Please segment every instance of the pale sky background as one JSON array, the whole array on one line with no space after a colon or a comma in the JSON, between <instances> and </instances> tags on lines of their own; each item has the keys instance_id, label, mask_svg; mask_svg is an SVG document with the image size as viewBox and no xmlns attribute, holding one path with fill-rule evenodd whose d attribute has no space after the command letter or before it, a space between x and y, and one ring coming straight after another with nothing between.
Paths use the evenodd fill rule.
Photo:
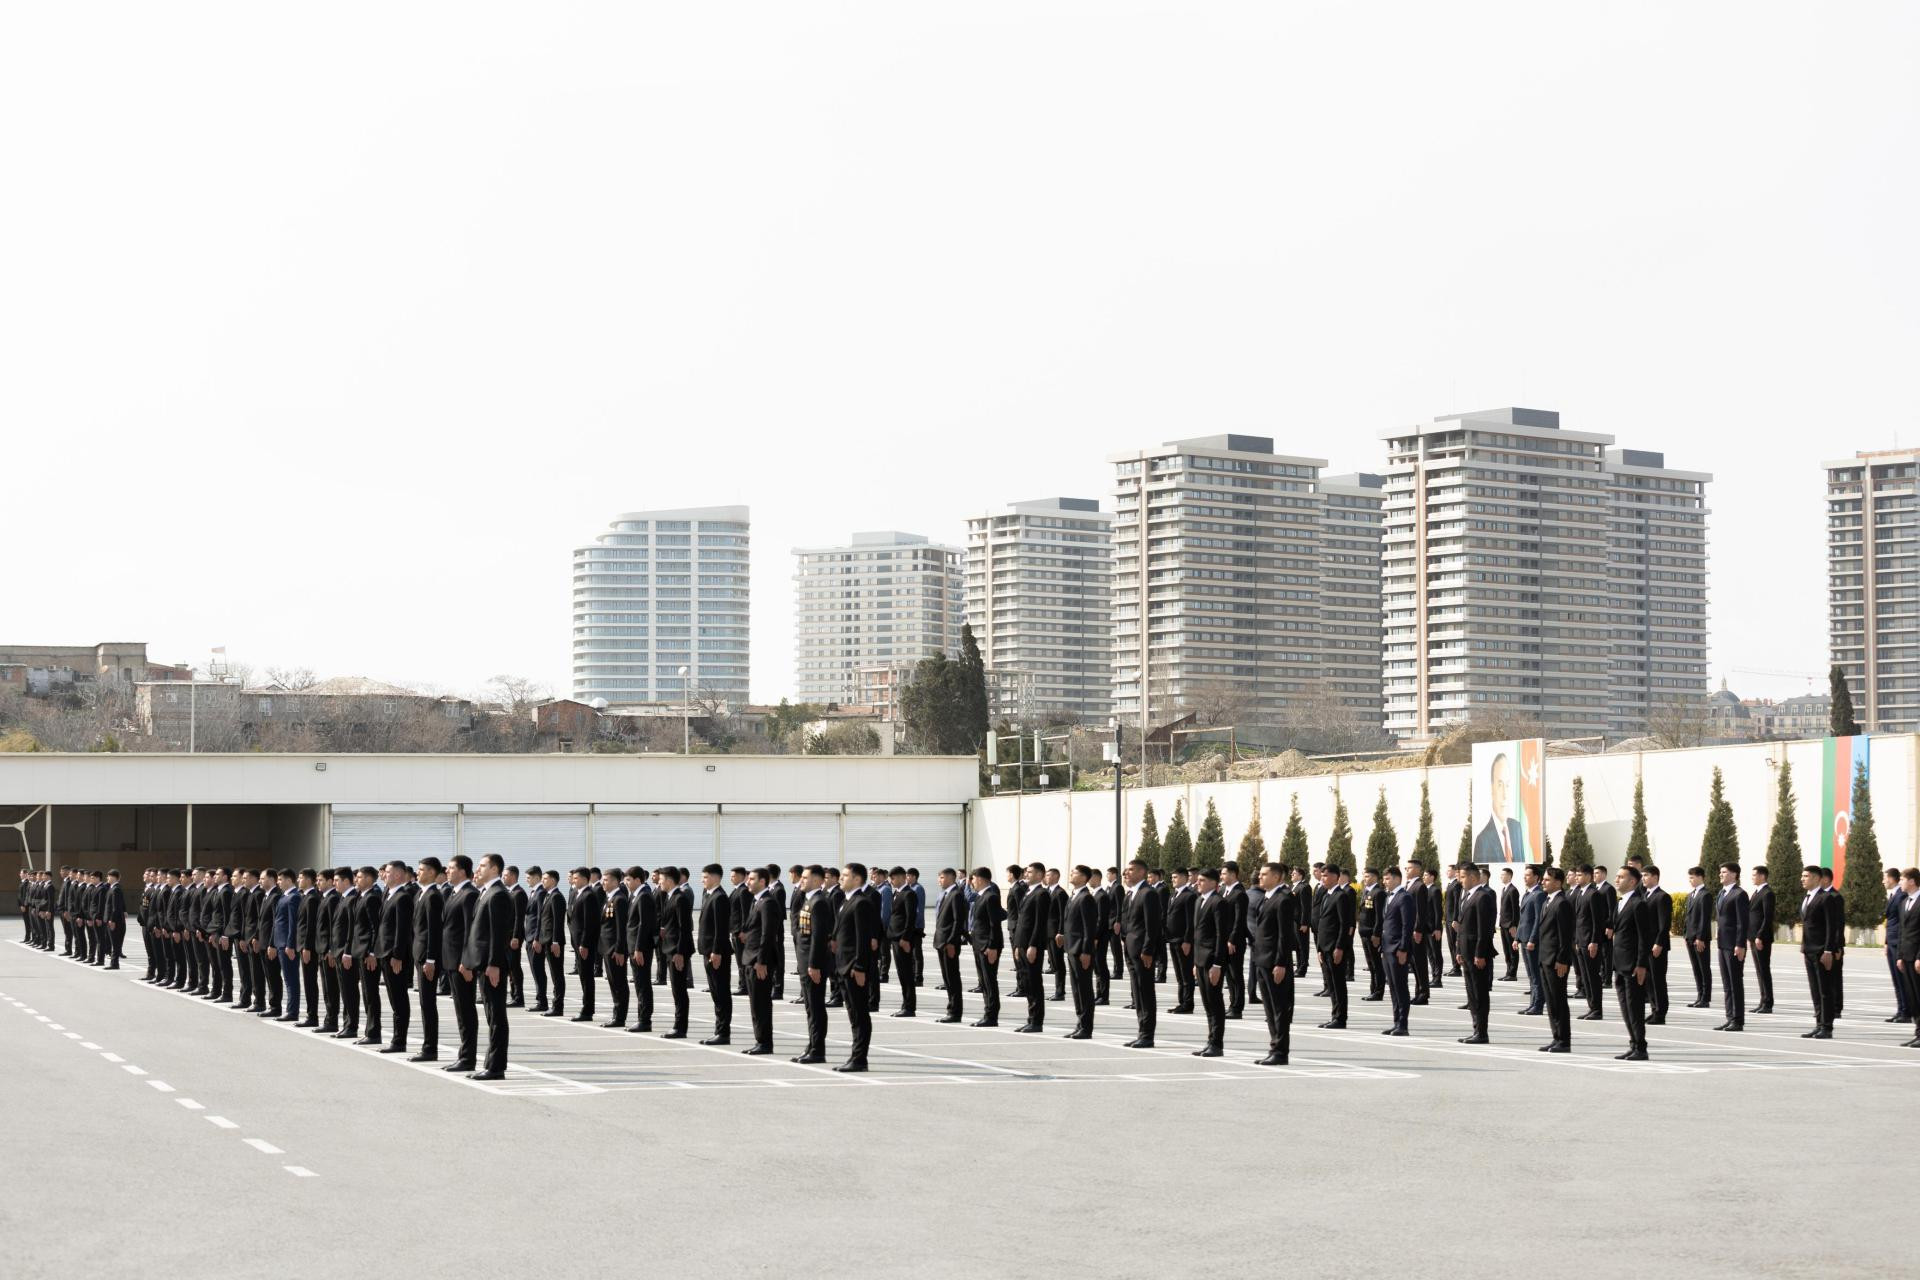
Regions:
<instances>
[{"instance_id":1,"label":"pale sky background","mask_svg":"<svg viewBox=\"0 0 1920 1280\"><path fill-rule=\"evenodd\" d=\"M764 5L6 5L0 17L0 495L7 568L0 641L147 640L159 660L237 659L470 690L505 671L568 687L570 551L622 509L743 502L754 508L753 696L773 700L792 688L791 548L891 526L958 542L966 515L1000 502L1061 493L1108 498L1109 452L1186 435L1249 431L1348 471L1382 466L1381 430L1441 413L1519 403L1711 473L1711 661L1740 693L1791 695L1808 682L1739 671L1825 672L1823 459L1920 440L1920 7L1909 4L809 4Z\"/></svg>"}]
</instances>

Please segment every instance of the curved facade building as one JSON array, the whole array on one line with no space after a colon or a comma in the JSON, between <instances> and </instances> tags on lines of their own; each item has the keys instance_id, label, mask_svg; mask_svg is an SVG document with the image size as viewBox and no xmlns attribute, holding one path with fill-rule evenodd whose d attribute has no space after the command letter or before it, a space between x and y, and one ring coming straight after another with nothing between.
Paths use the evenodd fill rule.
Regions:
<instances>
[{"instance_id":1,"label":"curved facade building","mask_svg":"<svg viewBox=\"0 0 1920 1280\"><path fill-rule=\"evenodd\" d=\"M610 704L681 702L689 694L743 704L748 697L750 509L741 505L622 513L573 556L572 688L575 699L603 698Z\"/></svg>"}]
</instances>

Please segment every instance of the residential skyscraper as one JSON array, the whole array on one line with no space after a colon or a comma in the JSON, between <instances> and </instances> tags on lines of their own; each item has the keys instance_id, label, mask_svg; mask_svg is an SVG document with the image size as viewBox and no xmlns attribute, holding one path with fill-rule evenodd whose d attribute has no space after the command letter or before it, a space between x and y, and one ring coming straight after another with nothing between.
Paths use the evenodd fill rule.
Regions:
<instances>
[{"instance_id":1,"label":"residential skyscraper","mask_svg":"<svg viewBox=\"0 0 1920 1280\"><path fill-rule=\"evenodd\" d=\"M576 699L604 698L610 704L680 701L690 695L742 704L748 699L750 594L749 587L750 517L746 505L622 513L573 557L573 690Z\"/></svg>"},{"instance_id":2,"label":"residential skyscraper","mask_svg":"<svg viewBox=\"0 0 1920 1280\"><path fill-rule=\"evenodd\" d=\"M1364 473L1321 477L1317 488L1324 498L1321 514L1321 578L1322 640L1326 678L1343 706L1351 709L1355 720L1377 729L1383 718L1381 619L1381 556L1384 488L1382 475Z\"/></svg>"},{"instance_id":3,"label":"residential skyscraper","mask_svg":"<svg viewBox=\"0 0 1920 1280\"><path fill-rule=\"evenodd\" d=\"M958 548L930 543L923 535L893 531L856 533L848 545L796 549L796 694L802 702L853 704L860 699L862 669L905 666L937 653L958 655L963 618L963 585Z\"/></svg>"},{"instance_id":4,"label":"residential skyscraper","mask_svg":"<svg viewBox=\"0 0 1920 1280\"><path fill-rule=\"evenodd\" d=\"M1655 707L1705 696L1705 473L1670 471L1659 454L1611 449L1612 435L1561 430L1555 411L1504 408L1449 416L1382 433L1389 444L1382 563L1386 728L1404 741L1426 741L1454 723L1501 714L1537 720L1552 737L1640 734Z\"/></svg>"},{"instance_id":5,"label":"residential skyscraper","mask_svg":"<svg viewBox=\"0 0 1920 1280\"><path fill-rule=\"evenodd\" d=\"M1203 700L1232 701L1256 719L1275 720L1326 677L1320 604L1323 498L1314 488L1324 460L1275 454L1272 438L1223 433L1111 456L1116 472L1113 530L1113 714L1130 724L1160 725Z\"/></svg>"},{"instance_id":6,"label":"residential skyscraper","mask_svg":"<svg viewBox=\"0 0 1920 1280\"><path fill-rule=\"evenodd\" d=\"M1110 593L1112 517L1093 499L1058 497L1015 503L969 519L965 566L966 620L972 628L999 703L992 714L1026 724L1063 716L1091 726L1107 722L1112 702Z\"/></svg>"},{"instance_id":7,"label":"residential skyscraper","mask_svg":"<svg viewBox=\"0 0 1920 1280\"><path fill-rule=\"evenodd\" d=\"M1826 463L1829 542L1830 658L1847 679L1856 719L1866 732L1905 733L1920 731L1920 575L1915 572L1920 556L1920 451L1895 450L1858 453L1851 459Z\"/></svg>"}]
</instances>

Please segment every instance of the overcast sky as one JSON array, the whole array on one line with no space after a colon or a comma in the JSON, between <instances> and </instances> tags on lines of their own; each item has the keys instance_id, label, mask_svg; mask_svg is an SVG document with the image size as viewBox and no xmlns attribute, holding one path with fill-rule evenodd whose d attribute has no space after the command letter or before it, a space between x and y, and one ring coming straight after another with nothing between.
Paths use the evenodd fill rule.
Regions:
<instances>
[{"instance_id":1,"label":"overcast sky","mask_svg":"<svg viewBox=\"0 0 1920 1280\"><path fill-rule=\"evenodd\" d=\"M812 4L762 5L7 5L0 20L0 499L7 550L0 641L148 640L159 660L239 659L469 690L505 671L568 687L570 551L621 509L748 502L754 518L753 696L773 700L792 688L791 548L890 527L961 541L966 515L1000 502L1061 493L1108 498L1110 452L1185 435L1249 431L1348 471L1382 466L1381 430L1443 413L1519 403L1711 473L1711 662L1741 693L1795 694L1827 666L1822 460L1920 440L1920 7L1907 4Z\"/></svg>"}]
</instances>

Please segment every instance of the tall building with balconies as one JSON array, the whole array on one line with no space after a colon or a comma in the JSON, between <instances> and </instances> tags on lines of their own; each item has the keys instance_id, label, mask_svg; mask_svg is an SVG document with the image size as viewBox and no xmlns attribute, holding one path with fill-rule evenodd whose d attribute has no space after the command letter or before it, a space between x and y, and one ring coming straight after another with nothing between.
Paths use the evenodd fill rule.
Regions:
<instances>
[{"instance_id":1,"label":"tall building with balconies","mask_svg":"<svg viewBox=\"0 0 1920 1280\"><path fill-rule=\"evenodd\" d=\"M1613 436L1563 430L1554 411L1505 408L1450 416L1383 434L1389 444L1382 567L1386 728L1402 741L1425 742L1456 723L1502 715L1534 720L1556 738L1640 734L1655 707L1706 695L1705 474L1668 470L1660 454L1611 448Z\"/></svg>"},{"instance_id":2,"label":"tall building with balconies","mask_svg":"<svg viewBox=\"0 0 1920 1280\"><path fill-rule=\"evenodd\" d=\"M1321 556L1320 602L1325 676L1340 703L1351 710L1355 719L1374 729L1382 723L1383 705L1381 629L1381 552L1383 525L1383 476L1361 473L1319 478L1318 491L1323 497L1320 528Z\"/></svg>"},{"instance_id":3,"label":"tall building with balconies","mask_svg":"<svg viewBox=\"0 0 1920 1280\"><path fill-rule=\"evenodd\" d=\"M1920 451L1894 450L1857 453L1853 458L1826 463L1828 523L1830 659L1846 676L1856 719L1866 732L1905 733L1920 731Z\"/></svg>"},{"instance_id":4,"label":"tall building with balconies","mask_svg":"<svg viewBox=\"0 0 1920 1280\"><path fill-rule=\"evenodd\" d=\"M690 696L743 705L748 697L750 593L749 586L750 518L747 506L712 507L623 513L573 556L573 689L576 700L604 699L610 704L680 701Z\"/></svg>"},{"instance_id":5,"label":"tall building with balconies","mask_svg":"<svg viewBox=\"0 0 1920 1280\"><path fill-rule=\"evenodd\" d=\"M851 704L860 700L862 670L907 665L937 653L958 655L964 618L963 583L958 548L930 543L924 535L887 531L854 534L850 545L795 549L796 635L796 694L803 702Z\"/></svg>"},{"instance_id":6,"label":"tall building with balconies","mask_svg":"<svg viewBox=\"0 0 1920 1280\"><path fill-rule=\"evenodd\" d=\"M1093 499L1058 497L1015 503L969 519L965 565L966 619L972 628L995 693L993 715L1022 725L1065 719L1093 726L1107 722L1112 700L1110 592L1112 517Z\"/></svg>"}]
</instances>

